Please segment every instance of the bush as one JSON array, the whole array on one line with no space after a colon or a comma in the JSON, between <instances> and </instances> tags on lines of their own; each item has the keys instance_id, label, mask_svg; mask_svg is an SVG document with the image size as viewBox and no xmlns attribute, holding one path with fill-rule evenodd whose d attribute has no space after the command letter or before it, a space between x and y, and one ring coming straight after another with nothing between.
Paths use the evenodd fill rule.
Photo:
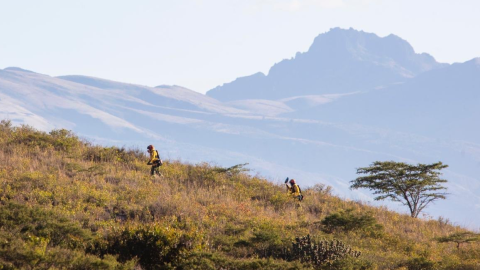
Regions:
<instances>
[{"instance_id":1,"label":"bush","mask_svg":"<svg viewBox=\"0 0 480 270\"><path fill-rule=\"evenodd\" d=\"M369 261L364 259L358 258L348 257L343 259L335 261L330 265L324 267L325 269L332 270L368 270L379 269L376 265Z\"/></svg>"},{"instance_id":2,"label":"bush","mask_svg":"<svg viewBox=\"0 0 480 270\"><path fill-rule=\"evenodd\" d=\"M270 197L269 201L276 211L278 211L283 209L287 206L286 205L292 202L292 198L285 193L277 193Z\"/></svg>"},{"instance_id":3,"label":"bush","mask_svg":"<svg viewBox=\"0 0 480 270\"><path fill-rule=\"evenodd\" d=\"M38 131L28 126L23 126L10 129L13 131L13 132L9 141L9 144L13 145L17 144L21 144L25 145L29 147L38 147L41 149L53 148L57 151L71 152L73 148L79 147L82 143L72 132L64 129L57 130L53 130L48 134L44 132Z\"/></svg>"},{"instance_id":4,"label":"bush","mask_svg":"<svg viewBox=\"0 0 480 270\"><path fill-rule=\"evenodd\" d=\"M358 251L353 250L342 242L338 240L327 241L327 240L320 241L316 243L311 240L310 235L306 235L308 236L296 238L291 251L286 251L285 254L287 259L292 260L299 260L303 263L313 264L317 266L324 265L330 265L339 260L349 257L357 258L362 254Z\"/></svg>"},{"instance_id":5,"label":"bush","mask_svg":"<svg viewBox=\"0 0 480 270\"><path fill-rule=\"evenodd\" d=\"M47 211L36 207L31 208L26 206L12 203L8 203L7 205L0 207L0 228L18 235L24 240L39 241L43 241L51 247L58 246L74 249L81 248L91 239L91 235L89 231L82 229L79 224L72 222L65 218L58 215L51 211Z\"/></svg>"},{"instance_id":6,"label":"bush","mask_svg":"<svg viewBox=\"0 0 480 270\"><path fill-rule=\"evenodd\" d=\"M254 258L244 259L231 258L218 253L209 253L205 252L199 253L192 253L178 264L176 269L189 270L215 270L219 269L252 270L262 269L263 270L296 270L305 269L300 262L294 261L295 262L290 262L279 260L274 260L270 258L266 259L258 259Z\"/></svg>"},{"instance_id":7,"label":"bush","mask_svg":"<svg viewBox=\"0 0 480 270\"><path fill-rule=\"evenodd\" d=\"M401 267L405 267L409 270L432 270L437 269L437 263L433 262L429 260L424 257L417 257L409 260L405 262L400 265Z\"/></svg>"},{"instance_id":8,"label":"bush","mask_svg":"<svg viewBox=\"0 0 480 270\"><path fill-rule=\"evenodd\" d=\"M249 242L254 246L255 252L259 257L263 258L267 258L272 256L276 256L281 253L283 247L282 242L282 232L277 230L270 224L265 224L256 229L253 233L253 237L251 237Z\"/></svg>"},{"instance_id":9,"label":"bush","mask_svg":"<svg viewBox=\"0 0 480 270\"><path fill-rule=\"evenodd\" d=\"M98 163L102 162L106 162L111 163L109 162L124 163L133 166L134 161L141 159L146 159L145 155L139 150L128 150L124 148L119 148L114 146L110 147L91 146L84 152L83 157L84 159L89 161Z\"/></svg>"},{"instance_id":10,"label":"bush","mask_svg":"<svg viewBox=\"0 0 480 270\"><path fill-rule=\"evenodd\" d=\"M214 172L219 173L223 173L227 175L228 177L232 177L244 172L248 172L250 170L244 167L248 165L248 163L243 163L245 164L239 164L232 166L228 168L216 167L211 170Z\"/></svg>"},{"instance_id":11,"label":"bush","mask_svg":"<svg viewBox=\"0 0 480 270\"><path fill-rule=\"evenodd\" d=\"M133 262L125 261L125 264L118 263L115 258L110 256L103 259L92 255L85 255L85 249L89 244L91 237L90 231L82 229L79 224L72 222L61 216L51 211L44 210L37 207L30 207L13 203L9 203L0 207L0 269L105 269L131 269L133 266Z\"/></svg>"},{"instance_id":12,"label":"bush","mask_svg":"<svg viewBox=\"0 0 480 270\"><path fill-rule=\"evenodd\" d=\"M133 259L138 259L138 263L145 269L161 269L167 266L176 264L191 251L198 250L201 246L201 234L193 230L188 232L167 225L157 224L149 225L131 225L121 228L113 227L103 239L98 239L94 245L89 250L89 252L103 257L107 254L117 256L120 262L126 262Z\"/></svg>"},{"instance_id":13,"label":"bush","mask_svg":"<svg viewBox=\"0 0 480 270\"><path fill-rule=\"evenodd\" d=\"M380 231L383 229L381 225L377 224L375 218L370 215L366 214L352 214L353 209L348 209L348 210L326 216L321 222L323 226L323 231L327 233L332 233L337 231L341 231L346 232L356 230L371 230Z\"/></svg>"},{"instance_id":14,"label":"bush","mask_svg":"<svg viewBox=\"0 0 480 270\"><path fill-rule=\"evenodd\" d=\"M80 270L91 269L91 270L102 269L107 270L134 269L135 261L130 261L123 264L118 262L114 256L106 256L102 258L86 254L82 251L72 250L63 248L55 247L45 250L39 250L29 242L24 242L19 239L15 239L10 243L8 248L4 247L0 248L0 269L76 269Z\"/></svg>"}]
</instances>

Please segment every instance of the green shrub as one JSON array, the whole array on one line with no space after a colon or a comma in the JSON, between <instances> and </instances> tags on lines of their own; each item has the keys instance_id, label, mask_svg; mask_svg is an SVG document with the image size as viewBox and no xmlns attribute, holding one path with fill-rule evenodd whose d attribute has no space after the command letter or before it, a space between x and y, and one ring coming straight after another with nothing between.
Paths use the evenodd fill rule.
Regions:
<instances>
[{"instance_id":1,"label":"green shrub","mask_svg":"<svg viewBox=\"0 0 480 270\"><path fill-rule=\"evenodd\" d=\"M10 145L21 144L25 145L30 148L34 147L38 147L41 149L53 148L57 151L71 152L73 149L82 145L82 142L70 131L64 129L56 130L52 130L49 134L44 132L38 131L28 126L22 126L13 128L9 142Z\"/></svg>"},{"instance_id":2,"label":"green shrub","mask_svg":"<svg viewBox=\"0 0 480 270\"><path fill-rule=\"evenodd\" d=\"M113 227L103 239L98 239L94 245L89 250L89 252L100 256L104 256L108 254L118 256L119 262L126 262L133 259L138 259L138 263L145 269L160 269L170 265L174 265L190 252L201 248L201 234L195 231L191 231L187 232L167 225L159 224L150 224L148 225L131 225L121 228Z\"/></svg>"},{"instance_id":3,"label":"green shrub","mask_svg":"<svg viewBox=\"0 0 480 270\"><path fill-rule=\"evenodd\" d=\"M424 257L415 257L405 262L400 265L401 267L405 267L409 270L433 270L438 269L438 264L432 261L431 261Z\"/></svg>"},{"instance_id":4,"label":"green shrub","mask_svg":"<svg viewBox=\"0 0 480 270\"><path fill-rule=\"evenodd\" d=\"M134 150L128 150L124 148L119 148L114 146L110 147L90 146L83 154L83 159L89 161L98 163L102 162L113 163L121 163L128 164L133 167L136 160L145 160L146 158L144 154L138 149Z\"/></svg>"},{"instance_id":5,"label":"green shrub","mask_svg":"<svg viewBox=\"0 0 480 270\"><path fill-rule=\"evenodd\" d=\"M360 258L347 257L340 260L338 260L334 261L331 265L327 265L321 268L324 268L322 269L335 270L371 270L378 269L376 265L373 263L367 260Z\"/></svg>"},{"instance_id":6,"label":"green shrub","mask_svg":"<svg viewBox=\"0 0 480 270\"><path fill-rule=\"evenodd\" d=\"M86 254L82 251L66 249L66 248L53 247L46 250L40 250L30 242L24 242L17 238L12 241L8 247L0 248L0 269L75 269L82 270L89 269L93 270L100 269L108 270L133 269L135 265L135 261L129 261L125 263L119 263L114 256L105 256L103 259L93 255Z\"/></svg>"},{"instance_id":7,"label":"green shrub","mask_svg":"<svg viewBox=\"0 0 480 270\"><path fill-rule=\"evenodd\" d=\"M354 214L352 209L347 210L332 214L325 217L321 222L323 226L323 231L328 233L332 233L337 231L341 231L346 232L356 230L375 230L379 231L383 228L378 224L373 216L366 214Z\"/></svg>"},{"instance_id":8,"label":"green shrub","mask_svg":"<svg viewBox=\"0 0 480 270\"><path fill-rule=\"evenodd\" d=\"M260 269L265 270L296 270L305 269L305 267L298 261L289 262L281 260L275 260L271 258L265 259L250 258L246 259L233 258L225 256L217 252L216 253L202 252L195 252L190 254L183 260L176 265L176 269L187 270L214 270L221 269L244 270L256 270Z\"/></svg>"},{"instance_id":9,"label":"green shrub","mask_svg":"<svg viewBox=\"0 0 480 270\"><path fill-rule=\"evenodd\" d=\"M90 231L82 229L80 225L69 220L51 211L47 211L37 207L29 207L13 203L8 203L7 205L0 207L0 228L18 235L25 240L32 240L45 241L49 247L59 246L72 249L81 248L91 239Z\"/></svg>"},{"instance_id":10,"label":"green shrub","mask_svg":"<svg viewBox=\"0 0 480 270\"><path fill-rule=\"evenodd\" d=\"M308 236L296 238L294 243L292 243L292 250L288 251L285 251L285 258L292 260L298 260L304 263L312 264L317 266L326 265L330 265L339 260L349 257L357 258L362 254L358 251L355 251L341 241L337 240L328 241L324 240L317 243L311 240L310 235L306 235Z\"/></svg>"},{"instance_id":11,"label":"green shrub","mask_svg":"<svg viewBox=\"0 0 480 270\"><path fill-rule=\"evenodd\" d=\"M82 144L78 137L71 131L65 130L66 129L61 129L59 130L53 130L48 134L50 135L52 144L56 150L68 152L71 152L73 148L79 147Z\"/></svg>"},{"instance_id":12,"label":"green shrub","mask_svg":"<svg viewBox=\"0 0 480 270\"><path fill-rule=\"evenodd\" d=\"M255 253L262 258L267 258L273 256L277 256L281 253L283 246L282 239L283 239L281 231L276 230L276 228L270 224L265 224L253 231L253 237L251 237L249 242L251 242L255 249Z\"/></svg>"},{"instance_id":13,"label":"green shrub","mask_svg":"<svg viewBox=\"0 0 480 270\"><path fill-rule=\"evenodd\" d=\"M247 172L250 170L246 168L243 168L249 164L247 163L243 163L245 164L239 164L229 167L230 168L216 167L212 168L212 171L218 173L223 173L227 175L228 177L232 177L237 175L243 172Z\"/></svg>"},{"instance_id":14,"label":"green shrub","mask_svg":"<svg viewBox=\"0 0 480 270\"><path fill-rule=\"evenodd\" d=\"M91 232L81 228L79 224L68 220L52 211L45 210L38 207L30 207L13 203L9 203L0 207L0 269L98 269L132 269L134 264L133 261L127 261L123 264L117 262L115 258L111 257L106 257L102 259L93 255L87 255L84 250L88 246L91 239Z\"/></svg>"},{"instance_id":15,"label":"green shrub","mask_svg":"<svg viewBox=\"0 0 480 270\"><path fill-rule=\"evenodd\" d=\"M278 211L285 208L287 204L292 202L292 198L285 193L277 193L270 197L269 201L276 211Z\"/></svg>"}]
</instances>

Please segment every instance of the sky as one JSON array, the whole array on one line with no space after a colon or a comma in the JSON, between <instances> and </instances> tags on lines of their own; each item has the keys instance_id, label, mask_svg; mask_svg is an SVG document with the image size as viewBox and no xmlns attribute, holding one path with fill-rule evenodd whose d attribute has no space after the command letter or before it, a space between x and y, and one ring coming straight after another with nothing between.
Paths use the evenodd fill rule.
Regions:
<instances>
[{"instance_id":1,"label":"sky","mask_svg":"<svg viewBox=\"0 0 480 270\"><path fill-rule=\"evenodd\" d=\"M351 28L377 34L382 37L393 33L408 41L418 53L427 52L441 62L464 62L480 56L480 15L480 1L476 0L243 0L101 0L66 1L62 0L0 0L0 69L13 66L53 76L68 75L84 75L149 86L166 85L178 85L203 93L217 86L260 71L266 73L272 65L301 52L307 51L316 36L334 27Z\"/></svg>"}]
</instances>

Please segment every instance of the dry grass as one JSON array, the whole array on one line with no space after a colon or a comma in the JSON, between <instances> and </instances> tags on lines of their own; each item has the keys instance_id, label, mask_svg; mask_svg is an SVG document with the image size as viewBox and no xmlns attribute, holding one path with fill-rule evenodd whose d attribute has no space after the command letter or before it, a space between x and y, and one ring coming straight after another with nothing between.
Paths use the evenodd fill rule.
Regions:
<instances>
[{"instance_id":1,"label":"dry grass","mask_svg":"<svg viewBox=\"0 0 480 270\"><path fill-rule=\"evenodd\" d=\"M242 260L261 259L266 253L270 256L282 248L288 248L295 237L311 234L315 239L340 239L362 253L362 262L365 269L392 269L404 267L418 269L407 264L414 258L422 258L436 268L417 268L420 269L480 269L480 246L477 242L466 245L459 249L453 244L438 243L434 238L465 230L442 220L423 220L370 206L364 203L342 200L330 194L329 190L321 186L304 190L305 200L300 204L287 197L283 186L240 172L231 174L223 172L208 164L189 164L168 160L161 169L163 178L150 178L146 158L139 151L93 146L80 140L70 133L55 136L39 132L27 127L12 128L4 121L0 126L0 202L4 205L11 202L32 207L38 207L61 215L93 233L94 239L109 233L113 227L123 227L135 224L146 224L179 222L190 228L195 228L197 234L202 236L198 251L221 255L214 265L227 264L229 260L238 262L229 269L246 268L252 263ZM383 230L375 233L359 230L329 234L323 232L320 223L328 215L352 208L352 213L372 215ZM296 269L310 266L281 261L281 256L274 256L270 264L279 266L270 269ZM355 263L350 263L348 267L355 269Z\"/></svg>"}]
</instances>

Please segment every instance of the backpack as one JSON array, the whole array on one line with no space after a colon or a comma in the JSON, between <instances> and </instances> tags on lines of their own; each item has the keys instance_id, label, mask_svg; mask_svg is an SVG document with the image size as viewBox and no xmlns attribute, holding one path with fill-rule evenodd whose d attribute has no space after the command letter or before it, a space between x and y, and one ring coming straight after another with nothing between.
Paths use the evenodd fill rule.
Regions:
<instances>
[{"instance_id":1,"label":"backpack","mask_svg":"<svg viewBox=\"0 0 480 270\"><path fill-rule=\"evenodd\" d=\"M300 202L301 201L302 201L304 197L302 193L301 189L299 185L297 185L299 189L300 195L298 197Z\"/></svg>"},{"instance_id":2,"label":"backpack","mask_svg":"<svg viewBox=\"0 0 480 270\"><path fill-rule=\"evenodd\" d=\"M156 153L158 157L158 161L155 162L159 165L157 166L162 166L163 165L163 161L162 161L158 152L158 150L155 150Z\"/></svg>"}]
</instances>

